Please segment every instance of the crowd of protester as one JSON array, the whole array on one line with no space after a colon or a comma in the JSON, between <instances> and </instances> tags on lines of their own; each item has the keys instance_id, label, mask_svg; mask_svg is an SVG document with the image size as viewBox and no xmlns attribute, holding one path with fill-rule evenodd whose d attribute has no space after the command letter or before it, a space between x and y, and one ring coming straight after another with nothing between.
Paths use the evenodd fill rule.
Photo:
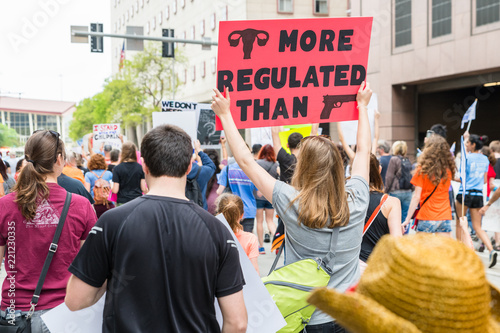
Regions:
<instances>
[{"instance_id":1,"label":"crowd of protester","mask_svg":"<svg viewBox=\"0 0 500 333\"><path fill-rule=\"evenodd\" d=\"M204 149L179 128L167 125L157 127L146 134L138 149L133 142L123 142L120 151L106 144L95 150L92 141L78 153L66 148L58 133L46 130L37 131L28 139L21 159L11 155L0 163L0 254L5 254L6 268L9 256L15 256L15 282L5 280L2 290L1 318L32 315L32 332L49 332L39 316L63 302L73 311L94 305L107 290L102 332L174 332L219 331L213 301L217 297L223 319L222 332L245 332L248 320L241 290L245 283L232 236L213 215L222 214L258 274L258 256L266 254L263 242L276 235L284 235L285 264L308 258L321 257L328 253L332 233L339 232L329 286L337 293L345 292L376 264L377 246L385 237L400 238L412 227L421 235L432 234L452 238L452 219L456 218L457 239L461 239L459 232L460 217L468 212L475 233L489 252L489 267L496 266L500 234L496 232L493 243L481 226L481 218L500 194L493 180L500 178L500 141L493 141L487 148L488 137L465 133L467 183L465 194L453 192L451 185L460 172L446 138L446 128L438 124L428 130L423 150L414 163L410 162L406 141L396 141L392 145L379 138L379 113L375 112L375 132L372 140L367 106L371 96L369 85L363 83L357 95L359 121L355 146L347 145L340 125L337 132L340 142L334 142L328 135L318 135L319 124L313 124L310 137L295 132L288 136L288 153L282 146L279 127L272 127L272 144L248 146L235 125L229 109L229 91L224 96L216 89L211 107L221 120L225 135L221 140L221 150ZM364 332L340 314L340 324L328 314L340 312L323 305L322 295L312 299L325 312L315 311L303 332L347 332L341 323L354 331ZM37 304L32 299L55 228L59 223L68 191L73 194L54 261L50 267ZM489 203L483 203L483 185L488 184ZM10 245L12 230L16 230L14 251ZM13 282L16 292L10 294ZM339 298L338 293L326 296ZM234 157L229 158L228 147Z\"/></svg>"}]
</instances>

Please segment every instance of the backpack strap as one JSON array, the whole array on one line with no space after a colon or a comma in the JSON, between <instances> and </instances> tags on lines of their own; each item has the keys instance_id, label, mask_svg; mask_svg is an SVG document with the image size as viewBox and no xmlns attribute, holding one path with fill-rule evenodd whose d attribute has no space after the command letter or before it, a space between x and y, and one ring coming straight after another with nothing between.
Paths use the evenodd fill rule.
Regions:
<instances>
[{"instance_id":1,"label":"backpack strap","mask_svg":"<svg viewBox=\"0 0 500 333\"><path fill-rule=\"evenodd\" d=\"M89 171L93 174L99 179L101 179L104 174L106 171L105 169L104 172L100 175L102 176L99 176L94 172L90 170Z\"/></svg>"},{"instance_id":2,"label":"backpack strap","mask_svg":"<svg viewBox=\"0 0 500 333\"><path fill-rule=\"evenodd\" d=\"M330 276L333 275L333 267L335 262L337 245L338 237L340 229L340 227L334 227L332 230L330 242L330 247L328 252L324 258L320 259L319 265L321 265Z\"/></svg>"},{"instance_id":3,"label":"backpack strap","mask_svg":"<svg viewBox=\"0 0 500 333\"><path fill-rule=\"evenodd\" d=\"M195 180L197 180L198 177L201 172L201 170L202 166L198 166L198 170L194 179Z\"/></svg>"},{"instance_id":4,"label":"backpack strap","mask_svg":"<svg viewBox=\"0 0 500 333\"><path fill-rule=\"evenodd\" d=\"M383 205L387 199L388 198L388 194L384 194L379 204L373 212L368 221L365 225L364 227L363 234L364 235L380 212Z\"/></svg>"}]
</instances>

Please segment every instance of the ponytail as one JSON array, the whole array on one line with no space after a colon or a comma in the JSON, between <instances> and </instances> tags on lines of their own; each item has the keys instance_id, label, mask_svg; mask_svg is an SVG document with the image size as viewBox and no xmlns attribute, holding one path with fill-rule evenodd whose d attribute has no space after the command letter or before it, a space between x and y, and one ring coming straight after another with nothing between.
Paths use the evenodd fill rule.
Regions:
<instances>
[{"instance_id":1,"label":"ponytail","mask_svg":"<svg viewBox=\"0 0 500 333\"><path fill-rule=\"evenodd\" d=\"M241 217L244 213L243 202L241 198L233 194L226 193L221 195L216 201L217 213L218 214L222 213L226 219L232 230L235 232L242 229L240 222Z\"/></svg>"},{"instance_id":2,"label":"ponytail","mask_svg":"<svg viewBox=\"0 0 500 333\"><path fill-rule=\"evenodd\" d=\"M471 134L469 137L469 140L471 144L475 144L475 151L478 151L482 149L484 145L488 142L489 139L488 136L484 135L480 136L475 134Z\"/></svg>"},{"instance_id":3,"label":"ponytail","mask_svg":"<svg viewBox=\"0 0 500 333\"><path fill-rule=\"evenodd\" d=\"M53 167L60 153L64 158L64 143L58 138L58 133L50 131L40 131L33 134L26 143L25 148L25 158L27 163L19 175L18 180L13 189L16 194L16 202L22 214L26 220L31 220L36 216L36 212L38 205L49 197L49 189L45 180L48 175L54 172Z\"/></svg>"}]
</instances>

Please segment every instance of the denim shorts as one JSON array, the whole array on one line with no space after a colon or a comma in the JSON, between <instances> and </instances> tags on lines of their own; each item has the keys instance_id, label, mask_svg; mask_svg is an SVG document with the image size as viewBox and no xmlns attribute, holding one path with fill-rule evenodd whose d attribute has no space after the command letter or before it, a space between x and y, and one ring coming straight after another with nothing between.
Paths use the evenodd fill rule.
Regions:
<instances>
[{"instance_id":1,"label":"denim shorts","mask_svg":"<svg viewBox=\"0 0 500 333\"><path fill-rule=\"evenodd\" d=\"M444 233L453 231L452 230L451 225L452 221L450 220L442 220L438 221L428 220L419 220L418 223L416 230L418 232L435 233L440 232Z\"/></svg>"},{"instance_id":2,"label":"denim shorts","mask_svg":"<svg viewBox=\"0 0 500 333\"><path fill-rule=\"evenodd\" d=\"M265 200L256 199L256 205L257 209L273 209L273 207L271 203L269 201Z\"/></svg>"}]
</instances>

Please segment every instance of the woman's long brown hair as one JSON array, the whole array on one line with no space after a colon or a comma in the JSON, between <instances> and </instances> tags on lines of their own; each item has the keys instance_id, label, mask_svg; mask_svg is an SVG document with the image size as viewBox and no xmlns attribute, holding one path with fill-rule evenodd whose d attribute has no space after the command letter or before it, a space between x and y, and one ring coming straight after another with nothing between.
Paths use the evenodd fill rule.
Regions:
<instances>
[{"instance_id":1,"label":"woman's long brown hair","mask_svg":"<svg viewBox=\"0 0 500 333\"><path fill-rule=\"evenodd\" d=\"M380 165L378 160L374 154L370 154L370 164L369 179L369 183L370 191L373 191L383 193L384 188L384 184L380 173Z\"/></svg>"},{"instance_id":2,"label":"woman's long brown hair","mask_svg":"<svg viewBox=\"0 0 500 333\"><path fill-rule=\"evenodd\" d=\"M450 151L450 147L444 138L438 135L434 135L428 139L424 150L418 161L418 163L421 168L420 173L427 176L434 185L438 185L443 180L447 180L448 176L448 170L451 172L452 178L456 170L455 162Z\"/></svg>"},{"instance_id":3,"label":"woman's long brown hair","mask_svg":"<svg viewBox=\"0 0 500 333\"><path fill-rule=\"evenodd\" d=\"M22 214L26 220L31 220L35 217L37 208L40 203L49 196L49 189L45 181L47 175L52 173L56 157L60 154L64 155L64 142L48 131L42 131L34 134L27 141L25 147L25 154L26 160L30 160L22 170L13 189L16 194L16 202Z\"/></svg>"},{"instance_id":4,"label":"woman's long brown hair","mask_svg":"<svg viewBox=\"0 0 500 333\"><path fill-rule=\"evenodd\" d=\"M121 162L137 162L137 155L136 153L137 149L135 145L131 142L126 142L122 145Z\"/></svg>"},{"instance_id":5,"label":"woman's long brown hair","mask_svg":"<svg viewBox=\"0 0 500 333\"><path fill-rule=\"evenodd\" d=\"M317 136L304 138L300 145L300 154L294 175L292 179L292 186L296 188L299 192L298 196L290 203L290 208L294 202L299 201L298 222L308 227L318 229L327 226L330 228L347 225L350 216L345 187L344 167L342 158L337 148L332 141L326 138Z\"/></svg>"}]
</instances>

